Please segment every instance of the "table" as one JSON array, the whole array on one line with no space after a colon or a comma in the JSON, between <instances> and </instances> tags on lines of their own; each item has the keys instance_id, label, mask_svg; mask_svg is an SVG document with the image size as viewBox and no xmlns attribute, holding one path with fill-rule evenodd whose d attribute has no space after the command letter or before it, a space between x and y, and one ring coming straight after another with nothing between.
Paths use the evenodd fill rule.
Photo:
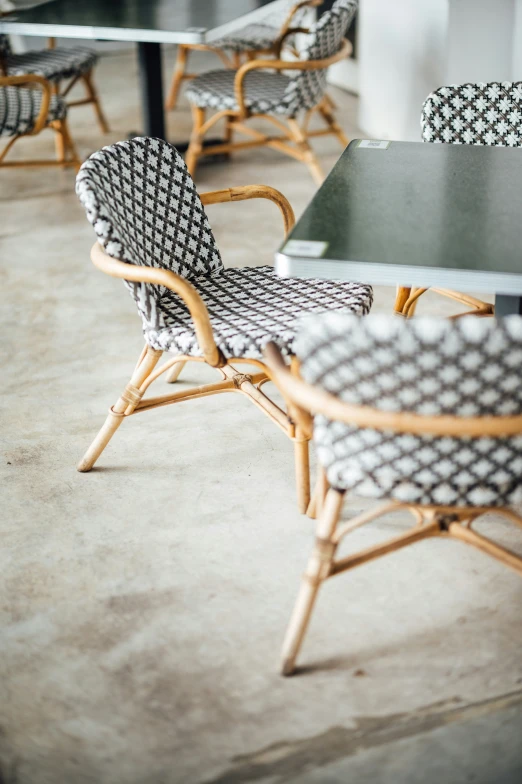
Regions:
<instances>
[{"instance_id":1,"label":"table","mask_svg":"<svg viewBox=\"0 0 522 784\"><path fill-rule=\"evenodd\" d=\"M87 0L52 0L45 4L13 12L0 20L0 32L36 36L77 38L137 42L139 65L144 132L148 136L165 137L161 59L161 43L186 43L207 44L275 10L286 7L287 0Z\"/></svg>"},{"instance_id":2,"label":"table","mask_svg":"<svg viewBox=\"0 0 522 784\"><path fill-rule=\"evenodd\" d=\"M457 291L495 293L495 313L500 316L522 312L522 149L444 144L353 140L347 148L276 256L276 271L280 276L358 281L374 284L449 288Z\"/></svg>"}]
</instances>

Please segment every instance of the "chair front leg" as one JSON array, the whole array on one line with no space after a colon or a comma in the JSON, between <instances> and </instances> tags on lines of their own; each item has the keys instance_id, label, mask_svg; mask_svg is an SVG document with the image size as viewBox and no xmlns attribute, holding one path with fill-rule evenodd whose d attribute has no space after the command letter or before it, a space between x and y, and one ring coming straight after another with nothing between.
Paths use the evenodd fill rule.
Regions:
<instances>
[{"instance_id":1,"label":"chair front leg","mask_svg":"<svg viewBox=\"0 0 522 784\"><path fill-rule=\"evenodd\" d=\"M309 440L300 434L300 430L297 426L294 442L296 481L297 500L300 513L305 514L310 504L310 476L309 453Z\"/></svg>"},{"instance_id":2,"label":"chair front leg","mask_svg":"<svg viewBox=\"0 0 522 784\"><path fill-rule=\"evenodd\" d=\"M338 138L344 148L348 145L349 141L344 132L336 120L325 95L325 97L318 108L321 115L330 129Z\"/></svg>"},{"instance_id":3,"label":"chair front leg","mask_svg":"<svg viewBox=\"0 0 522 784\"><path fill-rule=\"evenodd\" d=\"M282 653L282 675L291 675L295 669L295 662L304 638L310 619L314 604L320 585L329 576L336 549L336 545L332 538L340 516L344 495L336 490L330 488L316 528L316 542L305 572L284 641Z\"/></svg>"},{"instance_id":4,"label":"chair front leg","mask_svg":"<svg viewBox=\"0 0 522 784\"><path fill-rule=\"evenodd\" d=\"M394 308L394 312L399 315L405 315L404 311L404 307L410 296L411 291L411 287L404 287L398 286L397 289L395 303Z\"/></svg>"},{"instance_id":5,"label":"chair front leg","mask_svg":"<svg viewBox=\"0 0 522 784\"><path fill-rule=\"evenodd\" d=\"M167 371L165 375L165 379L167 383L175 383L178 379L183 369L186 364L186 361L181 361L176 363Z\"/></svg>"},{"instance_id":6,"label":"chair front leg","mask_svg":"<svg viewBox=\"0 0 522 784\"><path fill-rule=\"evenodd\" d=\"M318 161L304 133L295 119L289 118L288 123L292 137L301 155L301 159L308 167L316 184L321 185L325 179L324 174Z\"/></svg>"},{"instance_id":7,"label":"chair front leg","mask_svg":"<svg viewBox=\"0 0 522 784\"><path fill-rule=\"evenodd\" d=\"M77 466L78 472L86 472L90 471L99 457L126 416L132 413L141 399L140 387L153 371L163 352L148 346L135 370L128 385L114 406L112 406L105 422L98 434Z\"/></svg>"}]
</instances>

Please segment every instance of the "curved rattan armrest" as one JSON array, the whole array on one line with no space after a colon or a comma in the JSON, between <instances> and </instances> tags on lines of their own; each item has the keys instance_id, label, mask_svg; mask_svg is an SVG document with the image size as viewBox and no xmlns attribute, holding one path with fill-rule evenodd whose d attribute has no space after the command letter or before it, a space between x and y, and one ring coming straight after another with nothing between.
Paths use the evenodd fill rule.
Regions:
<instances>
[{"instance_id":1,"label":"curved rattan armrest","mask_svg":"<svg viewBox=\"0 0 522 784\"><path fill-rule=\"evenodd\" d=\"M289 28L285 33L280 36L274 44L274 48L275 52L277 58L280 58L282 49L286 39L297 34L309 34L309 28L297 27Z\"/></svg>"},{"instance_id":2,"label":"curved rattan armrest","mask_svg":"<svg viewBox=\"0 0 522 784\"><path fill-rule=\"evenodd\" d=\"M284 195L277 190L269 186L261 185L247 185L199 194L201 201L204 205L260 198L264 198L276 203L282 214L286 235L292 229L295 223L295 218L293 210L290 204Z\"/></svg>"},{"instance_id":3,"label":"curved rattan armrest","mask_svg":"<svg viewBox=\"0 0 522 784\"><path fill-rule=\"evenodd\" d=\"M108 275L130 281L150 283L163 286L175 292L185 303L192 317L198 342L207 363L214 367L223 366L226 362L215 343L213 332L206 306L200 295L189 281L173 272L165 269L133 265L109 256L97 241L91 249L91 260L96 267Z\"/></svg>"},{"instance_id":4,"label":"curved rattan armrest","mask_svg":"<svg viewBox=\"0 0 522 784\"><path fill-rule=\"evenodd\" d=\"M322 414L333 420L356 426L411 434L456 437L512 436L522 433L522 415L514 416L497 416L463 417L447 415L430 416L407 412L389 412L365 406L352 405L344 402L324 390L313 386L292 374L286 364L278 347L273 343L269 343L264 350L266 362L274 382L286 399L305 411L314 414Z\"/></svg>"},{"instance_id":5,"label":"curved rattan armrest","mask_svg":"<svg viewBox=\"0 0 522 784\"><path fill-rule=\"evenodd\" d=\"M243 116L249 113L244 101L243 82L248 72L254 69L291 70L322 70L343 59L350 54L352 48L351 44L347 39L343 39L342 44L338 52L331 56L320 60L297 60L293 61L279 60L268 60L258 59L250 61L242 65L236 73L234 84L235 97Z\"/></svg>"},{"instance_id":6,"label":"curved rattan armrest","mask_svg":"<svg viewBox=\"0 0 522 784\"><path fill-rule=\"evenodd\" d=\"M26 135L37 135L47 124L48 113L51 96L51 87L49 82L43 77L37 74L28 74L24 75L0 76L0 87L5 86L29 86L35 84L39 85L42 89L42 99L39 114L31 131Z\"/></svg>"}]
</instances>

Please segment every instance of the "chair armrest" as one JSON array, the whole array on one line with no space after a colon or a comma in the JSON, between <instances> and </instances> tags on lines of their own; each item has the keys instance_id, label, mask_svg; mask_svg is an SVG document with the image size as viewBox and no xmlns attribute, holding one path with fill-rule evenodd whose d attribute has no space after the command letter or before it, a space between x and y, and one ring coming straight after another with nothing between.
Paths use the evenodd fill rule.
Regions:
<instances>
[{"instance_id":1,"label":"chair armrest","mask_svg":"<svg viewBox=\"0 0 522 784\"><path fill-rule=\"evenodd\" d=\"M321 6L324 0L298 0L290 9L281 27L279 35L281 37L285 36L288 32L295 14L301 9L307 7L311 8Z\"/></svg>"},{"instance_id":2,"label":"chair armrest","mask_svg":"<svg viewBox=\"0 0 522 784\"><path fill-rule=\"evenodd\" d=\"M264 348L264 355L272 379L283 396L302 416L308 414L322 414L329 419L364 428L372 428L382 432L388 430L399 433L424 434L462 438L467 437L478 438L486 436L498 437L522 434L522 415L465 417L449 415L424 415L411 412L393 412L360 405L349 404L324 390L307 383L292 373L286 364L277 345L271 342Z\"/></svg>"},{"instance_id":3,"label":"chair armrest","mask_svg":"<svg viewBox=\"0 0 522 784\"><path fill-rule=\"evenodd\" d=\"M193 320L198 342L202 350L207 363L214 367L221 367L227 363L216 345L207 308L203 300L195 288L189 281L173 272L165 269L133 265L109 256L97 241L91 249L91 260L96 267L108 275L130 281L150 283L163 286L176 293L185 303Z\"/></svg>"},{"instance_id":4,"label":"chair armrest","mask_svg":"<svg viewBox=\"0 0 522 784\"><path fill-rule=\"evenodd\" d=\"M282 213L285 231L285 236L292 229L295 223L295 219L293 210L290 204L284 195L272 187L263 185L250 185L248 186L241 186L210 192L199 194L203 205L260 198L264 198L276 203Z\"/></svg>"},{"instance_id":5,"label":"chair armrest","mask_svg":"<svg viewBox=\"0 0 522 784\"><path fill-rule=\"evenodd\" d=\"M305 34L309 33L309 28L298 27L288 28L288 30L278 38L274 45L276 57L280 58L282 49L286 39L291 36L298 34Z\"/></svg>"},{"instance_id":6,"label":"chair armrest","mask_svg":"<svg viewBox=\"0 0 522 784\"><path fill-rule=\"evenodd\" d=\"M253 60L246 63L241 66L236 73L234 84L235 97L240 109L241 115L248 116L248 110L244 102L243 82L248 72L255 69L270 69L278 71L295 70L303 71L306 70L320 70L325 69L332 64L341 60L348 56L352 50L352 45L347 39L343 39L341 47L333 56L319 60L298 60L294 61L274 60Z\"/></svg>"},{"instance_id":7,"label":"chair armrest","mask_svg":"<svg viewBox=\"0 0 522 784\"><path fill-rule=\"evenodd\" d=\"M51 87L49 82L42 76L35 74L29 74L17 76L0 76L0 87L5 86L30 86L36 84L40 86L42 90L42 99L39 113L32 130L29 135L37 135L47 124L47 120L51 95Z\"/></svg>"}]
</instances>

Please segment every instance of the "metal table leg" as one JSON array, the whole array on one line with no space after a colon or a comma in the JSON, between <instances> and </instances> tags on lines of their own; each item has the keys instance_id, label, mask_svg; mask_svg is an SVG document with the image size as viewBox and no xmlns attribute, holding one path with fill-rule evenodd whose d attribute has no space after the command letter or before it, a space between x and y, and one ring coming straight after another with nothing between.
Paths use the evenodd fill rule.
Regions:
<instances>
[{"instance_id":1,"label":"metal table leg","mask_svg":"<svg viewBox=\"0 0 522 784\"><path fill-rule=\"evenodd\" d=\"M161 46L157 42L138 42L138 54L144 134L148 136L152 136L165 139L165 126L162 77Z\"/></svg>"},{"instance_id":2,"label":"metal table leg","mask_svg":"<svg viewBox=\"0 0 522 784\"><path fill-rule=\"evenodd\" d=\"M522 315L522 296L495 295L495 317L502 317L513 314Z\"/></svg>"}]
</instances>

